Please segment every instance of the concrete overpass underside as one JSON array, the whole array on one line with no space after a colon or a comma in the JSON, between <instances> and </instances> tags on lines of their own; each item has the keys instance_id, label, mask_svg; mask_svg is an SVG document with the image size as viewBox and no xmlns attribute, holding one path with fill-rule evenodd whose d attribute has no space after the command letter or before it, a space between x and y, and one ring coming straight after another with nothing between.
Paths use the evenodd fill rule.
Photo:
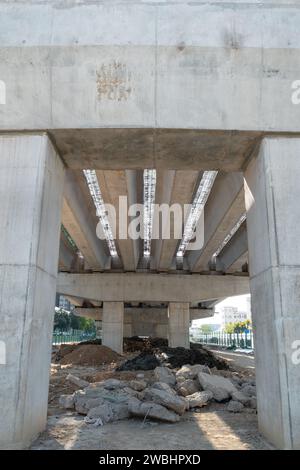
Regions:
<instances>
[{"instance_id":1,"label":"concrete overpass underside","mask_svg":"<svg viewBox=\"0 0 300 470\"><path fill-rule=\"evenodd\" d=\"M6 410L0 421L0 447L24 448L45 428L55 293L62 293L77 302L77 313L102 320L104 343L121 353L123 334L153 334L168 337L170 346L189 346L188 329L191 320L212 315L212 304L218 299L251 291L255 334L258 411L261 432L279 448L300 448L299 369L292 360L293 346L300 336L299 297L300 271L300 207L298 203L300 172L300 107L292 100L294 81L300 78L299 2L231 2L100 2L44 1L0 2L0 97L6 96L0 105L0 341L5 345L6 359L0 366L0 408ZM152 203L180 206L193 204L183 220L201 233L203 244L192 250L191 237L183 231L182 238L152 238L157 222L149 212ZM144 222L148 230L144 240L111 236L111 223L102 210L108 203L118 207L119 196L125 196L130 204L145 204ZM125 218L130 223L134 216L127 214Z\"/></svg>"}]
</instances>

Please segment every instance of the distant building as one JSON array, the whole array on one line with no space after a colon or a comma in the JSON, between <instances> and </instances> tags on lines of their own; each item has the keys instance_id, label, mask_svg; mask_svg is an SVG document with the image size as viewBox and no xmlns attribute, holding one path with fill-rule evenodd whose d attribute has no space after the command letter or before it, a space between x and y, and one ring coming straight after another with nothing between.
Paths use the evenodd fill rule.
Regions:
<instances>
[{"instance_id":1,"label":"distant building","mask_svg":"<svg viewBox=\"0 0 300 470\"><path fill-rule=\"evenodd\" d=\"M70 301L63 296L59 294L57 294L56 297L56 307L62 309L67 310L65 311L71 312L74 308Z\"/></svg>"},{"instance_id":2,"label":"distant building","mask_svg":"<svg viewBox=\"0 0 300 470\"><path fill-rule=\"evenodd\" d=\"M223 309L224 326L225 326L230 323L243 322L241 321L251 320L251 316L250 312L243 311L239 311L237 307L224 306Z\"/></svg>"}]
</instances>

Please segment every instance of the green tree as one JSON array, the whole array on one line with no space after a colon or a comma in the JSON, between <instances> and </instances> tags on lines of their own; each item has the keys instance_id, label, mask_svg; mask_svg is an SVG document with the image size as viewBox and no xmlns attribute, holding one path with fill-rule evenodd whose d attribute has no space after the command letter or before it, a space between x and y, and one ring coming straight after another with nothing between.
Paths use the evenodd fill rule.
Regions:
<instances>
[{"instance_id":1,"label":"green tree","mask_svg":"<svg viewBox=\"0 0 300 470\"><path fill-rule=\"evenodd\" d=\"M213 332L213 330L212 326L208 324L203 324L205 325L201 325L200 329L201 333L206 334L208 334Z\"/></svg>"},{"instance_id":2,"label":"green tree","mask_svg":"<svg viewBox=\"0 0 300 470\"><path fill-rule=\"evenodd\" d=\"M69 329L70 329L70 316L68 312L63 309L56 309L54 319L54 330L65 331Z\"/></svg>"},{"instance_id":3,"label":"green tree","mask_svg":"<svg viewBox=\"0 0 300 470\"><path fill-rule=\"evenodd\" d=\"M246 320L244 321L232 323L228 323L225 327L225 332L229 334L236 333L242 333L249 329L251 326L251 322L250 320Z\"/></svg>"}]
</instances>

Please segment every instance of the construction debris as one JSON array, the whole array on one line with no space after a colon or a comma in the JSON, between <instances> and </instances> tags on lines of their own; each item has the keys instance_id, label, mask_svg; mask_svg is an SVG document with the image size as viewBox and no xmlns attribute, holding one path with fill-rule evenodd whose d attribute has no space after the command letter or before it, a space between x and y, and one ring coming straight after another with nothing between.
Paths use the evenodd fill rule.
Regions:
<instances>
[{"instance_id":1,"label":"construction debris","mask_svg":"<svg viewBox=\"0 0 300 470\"><path fill-rule=\"evenodd\" d=\"M158 366L154 371L151 379L142 377L131 380L121 380L113 378L90 384L83 389L77 391L70 395L62 395L59 401L61 408L72 409L78 413L85 416L85 423L97 426L111 422L130 418L131 416L140 417L144 420L151 419L172 423L178 422L183 414L190 409L198 410L212 402L228 402L227 410L235 413L243 411L255 412L255 397L250 397L243 393L244 388L249 394L254 392L255 386L244 380L238 384L235 376L231 379L229 371L228 377L212 374L208 366L186 364L176 371L163 366ZM73 378L81 380L72 375L72 381L78 383Z\"/></svg>"},{"instance_id":2,"label":"construction debris","mask_svg":"<svg viewBox=\"0 0 300 470\"><path fill-rule=\"evenodd\" d=\"M85 381L86 380L81 379L78 377L71 374L68 374L66 378L66 380L67 380L78 387L78 388L82 389L88 386L89 386L89 382Z\"/></svg>"}]
</instances>

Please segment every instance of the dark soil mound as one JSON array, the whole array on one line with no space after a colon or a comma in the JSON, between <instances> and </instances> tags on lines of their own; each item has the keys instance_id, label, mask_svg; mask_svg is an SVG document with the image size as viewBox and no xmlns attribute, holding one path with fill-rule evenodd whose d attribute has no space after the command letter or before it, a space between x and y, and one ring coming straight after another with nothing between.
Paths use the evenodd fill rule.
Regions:
<instances>
[{"instance_id":1,"label":"dark soil mound","mask_svg":"<svg viewBox=\"0 0 300 470\"><path fill-rule=\"evenodd\" d=\"M170 348L166 346L153 348L152 351L143 351L136 357L123 363L118 368L119 371L126 370L151 370L160 365L163 365L172 368L179 368L186 364L194 365L199 364L205 365L211 368L215 367L221 370L228 369L229 367L226 361L217 357L210 351L198 344L197 345L191 344L191 349L187 349L180 347L174 348Z\"/></svg>"},{"instance_id":2,"label":"dark soil mound","mask_svg":"<svg viewBox=\"0 0 300 470\"><path fill-rule=\"evenodd\" d=\"M146 351L150 351L154 349L154 348L158 348L166 346L168 346L168 342L166 339L160 338L152 338L150 337L144 338L136 336L132 336L134 337L124 338L124 352Z\"/></svg>"},{"instance_id":3,"label":"dark soil mound","mask_svg":"<svg viewBox=\"0 0 300 470\"><path fill-rule=\"evenodd\" d=\"M152 370L161 365L160 361L159 360L154 354L148 353L144 351L145 352L142 352L136 357L125 362L115 370L119 371L142 370Z\"/></svg>"}]
</instances>

